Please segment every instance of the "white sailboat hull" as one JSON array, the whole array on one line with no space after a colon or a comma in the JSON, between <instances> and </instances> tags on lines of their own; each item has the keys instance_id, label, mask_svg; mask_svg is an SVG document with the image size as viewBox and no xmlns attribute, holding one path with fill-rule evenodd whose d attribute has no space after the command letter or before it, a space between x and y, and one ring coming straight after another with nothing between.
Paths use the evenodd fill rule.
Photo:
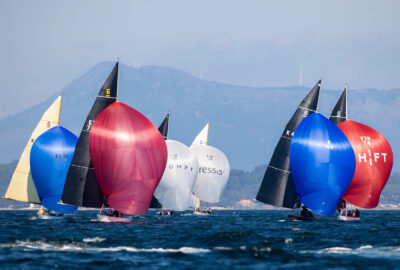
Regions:
<instances>
[{"instance_id":1,"label":"white sailboat hull","mask_svg":"<svg viewBox=\"0 0 400 270\"><path fill-rule=\"evenodd\" d=\"M104 215L97 214L97 221L101 222L110 223L124 223L129 222L131 221L131 217L115 217Z\"/></svg>"},{"instance_id":2,"label":"white sailboat hull","mask_svg":"<svg viewBox=\"0 0 400 270\"><path fill-rule=\"evenodd\" d=\"M37 215L38 219L50 220L51 219L63 219L64 217L65 216L60 216L44 215Z\"/></svg>"},{"instance_id":3,"label":"white sailboat hull","mask_svg":"<svg viewBox=\"0 0 400 270\"><path fill-rule=\"evenodd\" d=\"M339 215L338 218L338 220L345 221L359 221L360 219L360 217L356 217L346 216Z\"/></svg>"}]
</instances>

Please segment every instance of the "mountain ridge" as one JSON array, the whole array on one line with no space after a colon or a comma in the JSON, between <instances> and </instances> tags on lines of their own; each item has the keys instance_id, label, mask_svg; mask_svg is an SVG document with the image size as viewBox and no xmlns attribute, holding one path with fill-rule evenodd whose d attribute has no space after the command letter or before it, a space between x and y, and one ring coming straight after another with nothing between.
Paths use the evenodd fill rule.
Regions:
<instances>
[{"instance_id":1,"label":"mountain ridge","mask_svg":"<svg viewBox=\"0 0 400 270\"><path fill-rule=\"evenodd\" d=\"M167 112L171 111L171 122L170 137L189 145L204 125L210 120L209 144L222 150L228 157L232 168L252 170L255 164L268 163L275 146L285 125L305 95L312 87L298 86L272 87L254 87L238 86L203 80L189 73L168 67L153 66L133 67L121 64L119 82L119 100L142 112L158 127ZM349 112L350 119L369 125L381 132L391 143L395 156L400 146L396 139L400 134L399 124L400 118L396 113L400 102L400 89L385 90L363 89L363 90L349 90ZM101 62L63 88L63 103L61 113L61 124L78 135L88 112L100 88L115 62ZM7 162L19 157L34 127L42 114L58 94L56 93L44 101L17 114L0 119L0 156L0 162ZM339 90L322 89L319 106L321 112L327 117L340 94Z\"/></svg>"}]
</instances>

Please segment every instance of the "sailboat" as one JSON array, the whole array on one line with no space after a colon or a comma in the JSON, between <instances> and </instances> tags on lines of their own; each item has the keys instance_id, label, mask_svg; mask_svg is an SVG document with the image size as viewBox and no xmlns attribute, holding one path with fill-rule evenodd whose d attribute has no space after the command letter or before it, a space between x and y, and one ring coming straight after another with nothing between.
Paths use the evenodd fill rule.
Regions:
<instances>
[{"instance_id":1,"label":"sailboat","mask_svg":"<svg viewBox=\"0 0 400 270\"><path fill-rule=\"evenodd\" d=\"M275 206L293 209L299 206L299 199L294 185L290 168L290 164L289 151L293 135L297 127L304 118L317 111L321 83L321 79L316 84L302 101L293 115L287 124L274 151L264 176L256 198L258 201Z\"/></svg>"},{"instance_id":2,"label":"sailboat","mask_svg":"<svg viewBox=\"0 0 400 270\"><path fill-rule=\"evenodd\" d=\"M340 123L338 126L344 133L350 142L355 152L356 166L354 176L349 187L343 197L344 201L348 202L357 207L369 209L375 208L379 202L380 195L390 176L393 164L393 154L390 145L382 134L370 127L354 121L347 120ZM338 216L340 220L355 220L359 219L359 215L343 214Z\"/></svg>"},{"instance_id":3,"label":"sailboat","mask_svg":"<svg viewBox=\"0 0 400 270\"><path fill-rule=\"evenodd\" d=\"M78 139L75 135L68 130L60 126L56 126L43 133L35 140L30 153L30 164L32 177L42 205L46 210L47 215L37 215L41 218L46 218L44 219L63 217L64 214L68 214L77 210L77 206L63 205L57 204L60 200L65 181L66 176L74 151L75 146Z\"/></svg>"},{"instance_id":4,"label":"sailboat","mask_svg":"<svg viewBox=\"0 0 400 270\"><path fill-rule=\"evenodd\" d=\"M119 62L117 62L100 90L90 111L87 117L77 142L71 164L68 171L64 188L61 199L61 203L92 208L102 208L104 203L104 196L99 185L93 168L89 151L89 137L93 123L100 112L116 101L118 88L118 80Z\"/></svg>"},{"instance_id":5,"label":"sailboat","mask_svg":"<svg viewBox=\"0 0 400 270\"><path fill-rule=\"evenodd\" d=\"M166 210L166 215L172 215L174 211L183 211L189 208L190 204L190 199L197 176L199 167L197 159L194 153L184 144L178 141L168 139L168 130L164 138L167 146L168 154L167 164L159 184L154 192L154 196L158 199L163 209L160 210L160 215L164 214L163 208ZM169 119L169 113L167 117L166 119Z\"/></svg>"},{"instance_id":6,"label":"sailboat","mask_svg":"<svg viewBox=\"0 0 400 270\"><path fill-rule=\"evenodd\" d=\"M114 102L100 113L93 124L89 138L89 150L96 176L102 192L106 199L106 204L117 212L118 216L102 213L98 214L98 220L106 222L125 222L127 218L120 214L141 215L147 212L153 194L165 169L167 158L167 149L166 144L162 136L155 126L141 113L121 102Z\"/></svg>"},{"instance_id":7,"label":"sailboat","mask_svg":"<svg viewBox=\"0 0 400 270\"><path fill-rule=\"evenodd\" d=\"M297 128L293 136L290 148L290 168L297 193L304 206L321 215L331 215L335 213L337 204L349 186L354 174L356 165L354 152L351 144L343 132L333 123L319 113L313 113L304 119Z\"/></svg>"},{"instance_id":8,"label":"sailboat","mask_svg":"<svg viewBox=\"0 0 400 270\"><path fill-rule=\"evenodd\" d=\"M193 190L193 196L196 198L191 198L191 200L198 200L198 204L195 208L194 214L208 214L210 210L201 209L200 204L202 200L209 203L216 203L220 201L223 191L224 191L228 181L230 172L230 168L228 160L222 151L214 147L208 145L209 122L207 124L196 137L190 147L191 150L197 158L199 166L197 177Z\"/></svg>"},{"instance_id":9,"label":"sailboat","mask_svg":"<svg viewBox=\"0 0 400 270\"><path fill-rule=\"evenodd\" d=\"M345 221L352 221L360 219L360 213L357 207L370 209L376 207L379 201L380 194L384 187L390 175L393 161L392 151L388 142L381 134L371 128L356 122L347 120L347 92L348 88L347 84L331 113L330 119L341 128L348 138L353 146L356 156L357 165L355 174L351 184L345 194L345 197L339 202L338 207L340 214L338 218ZM368 157L371 163L367 162L367 158L366 153L368 153Z\"/></svg>"},{"instance_id":10,"label":"sailboat","mask_svg":"<svg viewBox=\"0 0 400 270\"><path fill-rule=\"evenodd\" d=\"M62 96L59 96L51 105L42 116L39 122L36 126L29 139L20 157L19 161L13 174L9 185L5 195L3 198L34 204L41 204L37 191L32 178L30 164L30 154L32 146L36 139L43 133L51 128L59 125Z\"/></svg>"}]
</instances>

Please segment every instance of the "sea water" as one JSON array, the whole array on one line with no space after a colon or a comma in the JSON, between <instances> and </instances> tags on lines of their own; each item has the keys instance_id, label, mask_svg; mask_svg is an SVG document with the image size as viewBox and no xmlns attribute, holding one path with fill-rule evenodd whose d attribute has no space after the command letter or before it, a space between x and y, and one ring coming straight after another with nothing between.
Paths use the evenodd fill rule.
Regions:
<instances>
[{"instance_id":1,"label":"sea water","mask_svg":"<svg viewBox=\"0 0 400 270\"><path fill-rule=\"evenodd\" d=\"M188 211L169 217L157 217L154 211L149 211L146 215L134 217L131 223L123 224L101 223L95 222L97 211L81 211L58 220L48 220L36 219L34 211L0 211L0 268L5 269L129 269L133 268L152 269L316 269L326 268L336 269L377 268L400 269L400 211L361 211L361 221L345 222L332 218L321 218L317 221L289 221L287 217L288 211L233 211L215 211L209 216L197 216Z\"/></svg>"}]
</instances>

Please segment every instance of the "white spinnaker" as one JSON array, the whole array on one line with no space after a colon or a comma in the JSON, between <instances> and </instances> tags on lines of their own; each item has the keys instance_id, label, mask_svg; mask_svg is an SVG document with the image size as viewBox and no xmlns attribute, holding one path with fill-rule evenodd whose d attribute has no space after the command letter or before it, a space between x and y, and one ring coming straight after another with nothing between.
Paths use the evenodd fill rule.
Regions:
<instances>
[{"instance_id":1,"label":"white spinnaker","mask_svg":"<svg viewBox=\"0 0 400 270\"><path fill-rule=\"evenodd\" d=\"M184 211L190 207L190 199L193 187L196 180L198 169L198 162L196 157L186 145L174 140L165 140L168 151L168 155L167 164L163 175L153 195L157 198L164 208L177 211Z\"/></svg>"},{"instance_id":2,"label":"white spinnaker","mask_svg":"<svg viewBox=\"0 0 400 270\"><path fill-rule=\"evenodd\" d=\"M209 123L206 124L206 125L200 132L196 137L192 143L192 145L207 145L208 143L208 137L209 127Z\"/></svg>"},{"instance_id":3,"label":"white spinnaker","mask_svg":"<svg viewBox=\"0 0 400 270\"><path fill-rule=\"evenodd\" d=\"M230 168L229 163L225 155L218 149L214 147L206 145L192 145L190 148L197 158L199 163L199 169L195 185L193 189L193 194L202 201L213 203L218 203L227 184L229 178Z\"/></svg>"},{"instance_id":4,"label":"white spinnaker","mask_svg":"<svg viewBox=\"0 0 400 270\"><path fill-rule=\"evenodd\" d=\"M55 126L59 125L62 96L59 96L52 104L43 115L30 137L24 150L22 153L16 168L12 177L8 188L4 198L25 202L34 203L41 203L34 185L30 170L30 152L34 142L42 133Z\"/></svg>"}]
</instances>

